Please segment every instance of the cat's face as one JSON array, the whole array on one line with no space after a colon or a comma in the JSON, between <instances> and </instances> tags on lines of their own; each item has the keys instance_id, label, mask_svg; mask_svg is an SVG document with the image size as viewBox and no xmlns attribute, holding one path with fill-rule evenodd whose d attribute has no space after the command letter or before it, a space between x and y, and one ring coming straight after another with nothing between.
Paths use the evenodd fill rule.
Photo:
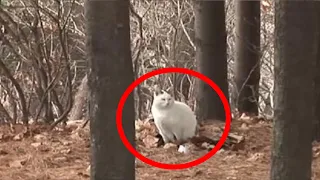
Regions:
<instances>
[{"instance_id":1,"label":"cat's face","mask_svg":"<svg viewBox=\"0 0 320 180\"><path fill-rule=\"evenodd\" d=\"M170 94L165 91L161 90L162 91L155 92L154 95L154 99L153 103L156 107L161 108L165 108L169 107L174 103L174 99Z\"/></svg>"}]
</instances>

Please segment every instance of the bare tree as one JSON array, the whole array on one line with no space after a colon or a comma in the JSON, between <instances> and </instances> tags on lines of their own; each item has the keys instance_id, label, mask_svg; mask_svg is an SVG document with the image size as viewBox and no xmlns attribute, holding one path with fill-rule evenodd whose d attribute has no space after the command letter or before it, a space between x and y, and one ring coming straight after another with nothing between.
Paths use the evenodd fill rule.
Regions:
<instances>
[{"instance_id":1,"label":"bare tree","mask_svg":"<svg viewBox=\"0 0 320 180\"><path fill-rule=\"evenodd\" d=\"M199 71L214 81L221 89L228 98L227 68L226 45L226 37L225 14L224 1L195 1L195 31L196 53L197 66ZM214 119L225 120L225 112L220 99L216 92L208 85L201 81L198 81L197 86L198 91L197 94L197 115L199 120Z\"/></svg>"},{"instance_id":2,"label":"bare tree","mask_svg":"<svg viewBox=\"0 0 320 180\"><path fill-rule=\"evenodd\" d=\"M69 119L72 120L77 120L82 118L83 116L83 110L86 106L85 105L87 104L88 88L87 80L87 76L88 75L84 76L82 80L80 85L79 86L75 95L75 102L73 107L70 113L70 115Z\"/></svg>"},{"instance_id":3,"label":"bare tree","mask_svg":"<svg viewBox=\"0 0 320 180\"><path fill-rule=\"evenodd\" d=\"M258 115L258 100L259 96L258 92L259 88L260 72L260 1L236 1L236 30L237 34L236 38L235 79L238 94L237 103L237 108L240 113L248 113Z\"/></svg>"},{"instance_id":4,"label":"bare tree","mask_svg":"<svg viewBox=\"0 0 320 180\"><path fill-rule=\"evenodd\" d=\"M271 168L271 180L311 180L312 148L312 122L314 118L314 113L313 108L315 96L314 95L314 77L318 35L317 28L316 8L314 2L285 1L278 0L275 3L276 10L275 19L275 65L274 69L275 73L275 93L274 97L275 109L275 117L274 122L272 159Z\"/></svg>"},{"instance_id":5,"label":"bare tree","mask_svg":"<svg viewBox=\"0 0 320 180\"><path fill-rule=\"evenodd\" d=\"M91 1L87 0L85 6L85 14L87 21L87 45L89 64L88 84L89 88L89 106L91 138L92 157L91 162L91 180L135 180L135 159L125 147L122 143L118 135L116 125L116 109L121 96L125 90L133 80L133 69L131 57L130 42L129 9L129 0L99 1ZM129 142L134 146L134 116L135 118L133 96L131 95L127 100L123 110L124 128Z\"/></svg>"}]
</instances>

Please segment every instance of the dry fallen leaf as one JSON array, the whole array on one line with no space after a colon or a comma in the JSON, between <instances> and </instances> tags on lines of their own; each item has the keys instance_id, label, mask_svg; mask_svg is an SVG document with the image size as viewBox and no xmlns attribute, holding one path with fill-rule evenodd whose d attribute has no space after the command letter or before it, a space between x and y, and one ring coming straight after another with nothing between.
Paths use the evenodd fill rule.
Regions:
<instances>
[{"instance_id":1,"label":"dry fallen leaf","mask_svg":"<svg viewBox=\"0 0 320 180\"><path fill-rule=\"evenodd\" d=\"M236 155L235 154L231 154L231 155L226 156L222 159L225 161L230 161L228 160L232 159L236 158Z\"/></svg>"},{"instance_id":2,"label":"dry fallen leaf","mask_svg":"<svg viewBox=\"0 0 320 180\"><path fill-rule=\"evenodd\" d=\"M59 152L63 154L67 154L71 153L71 149L64 149Z\"/></svg>"},{"instance_id":3,"label":"dry fallen leaf","mask_svg":"<svg viewBox=\"0 0 320 180\"><path fill-rule=\"evenodd\" d=\"M5 155L10 154L8 152L2 149L0 149L0 155Z\"/></svg>"},{"instance_id":4,"label":"dry fallen leaf","mask_svg":"<svg viewBox=\"0 0 320 180\"><path fill-rule=\"evenodd\" d=\"M38 141L43 141L47 140L47 137L46 136L41 134L38 134L33 137L35 141L40 142Z\"/></svg>"},{"instance_id":5,"label":"dry fallen leaf","mask_svg":"<svg viewBox=\"0 0 320 180\"><path fill-rule=\"evenodd\" d=\"M153 147L157 147L157 143L159 139L153 136L149 135L148 135L143 139L143 143L145 144L145 147L149 148Z\"/></svg>"},{"instance_id":6,"label":"dry fallen leaf","mask_svg":"<svg viewBox=\"0 0 320 180\"><path fill-rule=\"evenodd\" d=\"M91 165L89 165L86 170L86 172L90 173Z\"/></svg>"},{"instance_id":7,"label":"dry fallen leaf","mask_svg":"<svg viewBox=\"0 0 320 180\"><path fill-rule=\"evenodd\" d=\"M200 170L196 170L198 171L194 172L193 177L195 177L195 176L203 174L203 171Z\"/></svg>"},{"instance_id":8,"label":"dry fallen leaf","mask_svg":"<svg viewBox=\"0 0 320 180\"><path fill-rule=\"evenodd\" d=\"M79 172L78 175L84 177L85 178L89 178L90 177L89 173L85 173Z\"/></svg>"},{"instance_id":9,"label":"dry fallen leaf","mask_svg":"<svg viewBox=\"0 0 320 180\"><path fill-rule=\"evenodd\" d=\"M135 123L135 127L136 131L140 132L141 131L143 130L143 121L141 120L136 120Z\"/></svg>"},{"instance_id":10,"label":"dry fallen leaf","mask_svg":"<svg viewBox=\"0 0 320 180\"><path fill-rule=\"evenodd\" d=\"M149 129L153 128L153 126L150 120L145 120L144 122L144 126L145 128L149 128Z\"/></svg>"},{"instance_id":11,"label":"dry fallen leaf","mask_svg":"<svg viewBox=\"0 0 320 180\"><path fill-rule=\"evenodd\" d=\"M40 142L34 142L36 143L31 143L31 147L32 146L36 148L40 146L41 145L43 144Z\"/></svg>"},{"instance_id":12,"label":"dry fallen leaf","mask_svg":"<svg viewBox=\"0 0 320 180\"><path fill-rule=\"evenodd\" d=\"M22 140L24 134L22 133L20 133L16 135L13 137L13 140L18 141Z\"/></svg>"},{"instance_id":13,"label":"dry fallen leaf","mask_svg":"<svg viewBox=\"0 0 320 180\"><path fill-rule=\"evenodd\" d=\"M249 130L249 127L247 123L242 123L240 128L243 130Z\"/></svg>"},{"instance_id":14,"label":"dry fallen leaf","mask_svg":"<svg viewBox=\"0 0 320 180\"><path fill-rule=\"evenodd\" d=\"M315 154L314 152L313 158L318 158L320 156L320 152L316 152Z\"/></svg>"},{"instance_id":15,"label":"dry fallen leaf","mask_svg":"<svg viewBox=\"0 0 320 180\"><path fill-rule=\"evenodd\" d=\"M26 162L25 158L24 160L15 160L10 162L9 165L10 167L17 168L21 168Z\"/></svg>"},{"instance_id":16,"label":"dry fallen leaf","mask_svg":"<svg viewBox=\"0 0 320 180\"><path fill-rule=\"evenodd\" d=\"M63 157L58 157L54 158L54 161L64 162L67 161L67 157L61 156Z\"/></svg>"},{"instance_id":17,"label":"dry fallen leaf","mask_svg":"<svg viewBox=\"0 0 320 180\"><path fill-rule=\"evenodd\" d=\"M242 114L239 118L238 120L242 121L246 121L251 119L251 117L246 115L247 114L243 113Z\"/></svg>"},{"instance_id":18,"label":"dry fallen leaf","mask_svg":"<svg viewBox=\"0 0 320 180\"><path fill-rule=\"evenodd\" d=\"M146 131L150 133L148 134L156 134L156 128L154 124L155 123L153 123L148 120L143 120L145 121L140 120L136 120L135 122L135 126L137 133L139 133L143 131Z\"/></svg>"},{"instance_id":19,"label":"dry fallen leaf","mask_svg":"<svg viewBox=\"0 0 320 180\"><path fill-rule=\"evenodd\" d=\"M228 177L225 179L230 180L236 180L238 178L236 177Z\"/></svg>"},{"instance_id":20,"label":"dry fallen leaf","mask_svg":"<svg viewBox=\"0 0 320 180\"><path fill-rule=\"evenodd\" d=\"M176 148L177 148L177 145L172 143L169 143L165 144L163 148L165 149Z\"/></svg>"},{"instance_id":21,"label":"dry fallen leaf","mask_svg":"<svg viewBox=\"0 0 320 180\"><path fill-rule=\"evenodd\" d=\"M215 145L207 143L208 142L205 142L201 144L201 147L206 149L209 150L213 149L215 146Z\"/></svg>"},{"instance_id":22,"label":"dry fallen leaf","mask_svg":"<svg viewBox=\"0 0 320 180\"><path fill-rule=\"evenodd\" d=\"M38 148L38 150L42 152L46 152L50 151L50 149L47 145L43 144L41 144Z\"/></svg>"},{"instance_id":23,"label":"dry fallen leaf","mask_svg":"<svg viewBox=\"0 0 320 180\"><path fill-rule=\"evenodd\" d=\"M67 146L71 145L72 143L72 141L61 141L62 145Z\"/></svg>"},{"instance_id":24,"label":"dry fallen leaf","mask_svg":"<svg viewBox=\"0 0 320 180\"><path fill-rule=\"evenodd\" d=\"M320 146L315 146L312 148L313 152L313 158L316 158L320 156Z\"/></svg>"},{"instance_id":25,"label":"dry fallen leaf","mask_svg":"<svg viewBox=\"0 0 320 180\"><path fill-rule=\"evenodd\" d=\"M266 7L270 7L271 6L269 2L264 0L260 2L262 3L261 4Z\"/></svg>"},{"instance_id":26,"label":"dry fallen leaf","mask_svg":"<svg viewBox=\"0 0 320 180\"><path fill-rule=\"evenodd\" d=\"M253 154L250 158L246 159L249 161L255 161L260 159L264 157L264 153L257 153Z\"/></svg>"},{"instance_id":27,"label":"dry fallen leaf","mask_svg":"<svg viewBox=\"0 0 320 180\"><path fill-rule=\"evenodd\" d=\"M84 121L85 120L70 120L72 121L67 121L67 127L66 125L67 128L76 129L82 126L82 125Z\"/></svg>"},{"instance_id":28,"label":"dry fallen leaf","mask_svg":"<svg viewBox=\"0 0 320 180\"><path fill-rule=\"evenodd\" d=\"M79 139L80 141L81 137L80 134L78 132L74 131L74 133L73 131L70 137L73 139Z\"/></svg>"},{"instance_id":29,"label":"dry fallen leaf","mask_svg":"<svg viewBox=\"0 0 320 180\"><path fill-rule=\"evenodd\" d=\"M143 167L143 162L140 160L136 158L135 161L135 167L138 168L139 168Z\"/></svg>"}]
</instances>

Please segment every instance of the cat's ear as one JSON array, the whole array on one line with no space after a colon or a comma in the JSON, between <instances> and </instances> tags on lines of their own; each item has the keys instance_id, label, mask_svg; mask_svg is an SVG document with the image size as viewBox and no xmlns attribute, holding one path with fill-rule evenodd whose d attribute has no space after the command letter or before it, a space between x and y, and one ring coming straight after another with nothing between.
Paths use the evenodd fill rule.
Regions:
<instances>
[{"instance_id":1,"label":"cat's ear","mask_svg":"<svg viewBox=\"0 0 320 180\"><path fill-rule=\"evenodd\" d=\"M168 87L170 88L167 88L165 92L171 95L172 97L174 92L173 91L173 87Z\"/></svg>"}]
</instances>

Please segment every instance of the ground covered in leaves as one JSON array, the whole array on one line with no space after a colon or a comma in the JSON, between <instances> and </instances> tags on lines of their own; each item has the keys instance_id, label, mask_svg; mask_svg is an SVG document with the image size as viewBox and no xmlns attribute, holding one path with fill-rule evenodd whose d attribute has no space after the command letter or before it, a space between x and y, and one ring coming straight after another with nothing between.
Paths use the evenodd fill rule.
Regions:
<instances>
[{"instance_id":1,"label":"ground covered in leaves","mask_svg":"<svg viewBox=\"0 0 320 180\"><path fill-rule=\"evenodd\" d=\"M80 180L89 179L89 135L88 128L81 128L82 122L74 122L63 128L58 128L51 132L45 131L46 127L40 126L31 126L31 131L26 134L24 128L20 125L10 126L0 126L0 174L1 180ZM137 160L136 167L137 180L141 180L145 179L152 180L172 180L176 179L191 180L197 179L202 180L211 179L252 180L267 180L269 174L271 135L271 124L269 123L257 120L235 120L232 124L230 133L244 138L243 142L235 145L233 149L221 150L209 160L198 166L183 170L164 170L152 167ZM189 146L189 152L185 154L177 152L174 146L156 147L159 139L155 137L156 132L151 122L146 122L140 121L136 123L137 133L137 149L147 157L156 161L164 163L182 163L194 160L199 157L203 156L207 151L206 149ZM320 160L318 157L320 153L320 145L315 143L314 148L313 175L313 180L320 178ZM207 136L216 133L225 125L217 122L213 122L200 128L201 132Z\"/></svg>"}]
</instances>

